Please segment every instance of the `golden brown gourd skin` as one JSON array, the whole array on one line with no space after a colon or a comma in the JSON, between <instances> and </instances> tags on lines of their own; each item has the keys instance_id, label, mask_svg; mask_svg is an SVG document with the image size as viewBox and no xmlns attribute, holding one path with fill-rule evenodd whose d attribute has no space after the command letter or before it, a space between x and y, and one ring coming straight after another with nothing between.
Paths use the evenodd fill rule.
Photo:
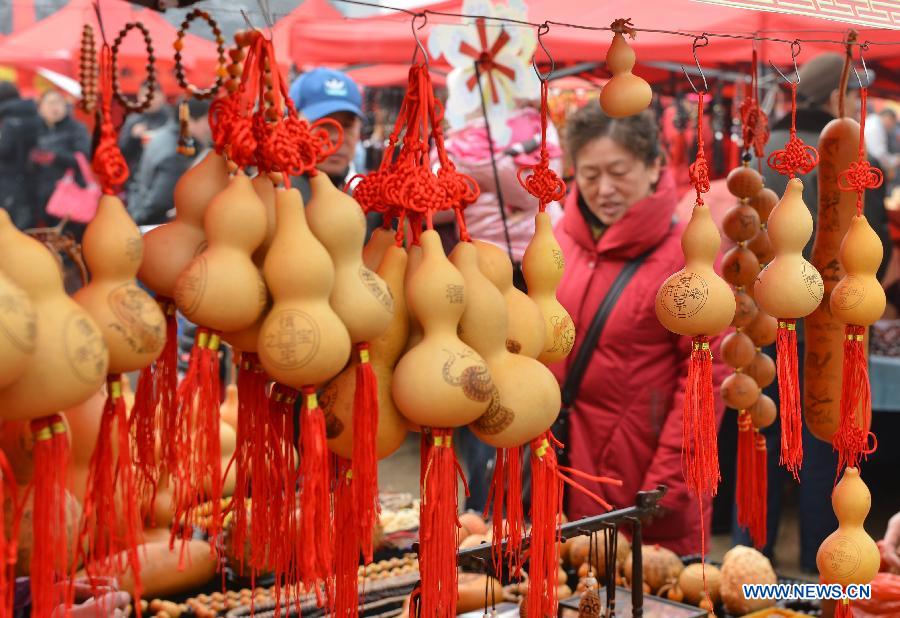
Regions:
<instances>
[{"instance_id":1,"label":"golden brown gourd skin","mask_svg":"<svg viewBox=\"0 0 900 618\"><path fill-rule=\"evenodd\" d=\"M0 390L19 378L26 370L28 361L35 348L37 334L35 325L36 317L33 307L26 293L0 270Z\"/></svg>"}]
</instances>

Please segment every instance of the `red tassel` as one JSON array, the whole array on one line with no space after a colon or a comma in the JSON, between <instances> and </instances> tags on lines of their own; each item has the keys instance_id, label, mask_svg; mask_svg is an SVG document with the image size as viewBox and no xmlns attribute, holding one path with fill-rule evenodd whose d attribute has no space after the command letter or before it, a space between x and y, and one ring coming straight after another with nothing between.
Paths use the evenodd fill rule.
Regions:
<instances>
[{"instance_id":1,"label":"red tassel","mask_svg":"<svg viewBox=\"0 0 900 618\"><path fill-rule=\"evenodd\" d=\"M851 607L851 603L849 599L845 598L838 602L835 608L834 618L855 618Z\"/></svg>"},{"instance_id":2,"label":"red tassel","mask_svg":"<svg viewBox=\"0 0 900 618\"><path fill-rule=\"evenodd\" d=\"M111 374L107 380L107 395L96 445L91 457L78 543L78 555L83 556L87 571L93 577L112 577L123 573L130 567L134 579L136 601L141 597L140 562L138 556L138 547L142 542L142 524L139 501L134 500L133 472L130 457L129 428L120 374ZM117 533L120 523L124 523L125 535L122 539ZM121 504L121 509L117 509L117 499ZM122 560L127 557L127 566Z\"/></svg>"},{"instance_id":3,"label":"red tassel","mask_svg":"<svg viewBox=\"0 0 900 618\"><path fill-rule=\"evenodd\" d=\"M354 485L356 481L351 462L342 458L337 458L337 480L335 492L334 529L340 532L335 535L335 573L336 577L333 607L333 615L342 618L356 618L358 614L358 576L360 549L360 528L358 524L358 503L355 497Z\"/></svg>"},{"instance_id":4,"label":"red tassel","mask_svg":"<svg viewBox=\"0 0 900 618\"><path fill-rule=\"evenodd\" d=\"M319 590L317 583L328 581L332 566L332 538L330 507L330 458L327 450L324 414L318 405L315 387L308 386L302 389L303 405L301 412L301 429L300 434L301 450L300 469L301 491L301 539L317 539L312 548L300 552L300 578L308 589L315 586L318 598Z\"/></svg>"},{"instance_id":5,"label":"red tassel","mask_svg":"<svg viewBox=\"0 0 900 618\"><path fill-rule=\"evenodd\" d=\"M359 536L364 561L367 565L373 561L373 531L379 511L378 480L378 468L376 446L379 410L377 379L369 359L370 352L368 343L360 343L358 347L360 361L357 367L353 417L353 455L352 459L353 479L352 483L354 499L359 508L358 515Z\"/></svg>"},{"instance_id":6,"label":"red tassel","mask_svg":"<svg viewBox=\"0 0 900 618\"><path fill-rule=\"evenodd\" d=\"M785 466L792 474L799 481L799 471L802 465L803 454L802 441L802 428L797 349L796 319L779 319L778 324L776 350L777 371L781 413L781 447L780 464Z\"/></svg>"},{"instance_id":7,"label":"red tassel","mask_svg":"<svg viewBox=\"0 0 900 618\"><path fill-rule=\"evenodd\" d=\"M505 493L507 479L506 462L508 456L507 449L496 449L495 463L487 501L483 514L484 518L492 520L492 539L491 554L495 574L500 573L502 568L503 550L502 542L507 533L508 528L504 520ZM489 517L489 512L493 513Z\"/></svg>"},{"instance_id":8,"label":"red tassel","mask_svg":"<svg viewBox=\"0 0 900 618\"><path fill-rule=\"evenodd\" d=\"M869 431L871 426L871 390L864 344L865 327L861 326L847 325L845 329L844 353L842 371L841 412L839 427L832 440L833 448L838 451L839 459L837 470L838 478L845 467L858 467L861 459L876 450L877 445L874 434ZM871 435L874 444L869 448L868 442Z\"/></svg>"},{"instance_id":9,"label":"red tassel","mask_svg":"<svg viewBox=\"0 0 900 618\"><path fill-rule=\"evenodd\" d=\"M172 299L156 298L166 314L166 341L163 351L154 366L154 380L159 399L159 419L161 436L177 436L182 430L177 408L178 374L178 352L176 307ZM161 471L173 477L178 467L179 447L178 441L173 439L163 439L160 443Z\"/></svg>"},{"instance_id":10,"label":"red tassel","mask_svg":"<svg viewBox=\"0 0 900 618\"><path fill-rule=\"evenodd\" d=\"M66 479L69 461L69 446L66 428L61 416L53 415L32 421L30 426L34 437L33 458L34 462L33 485L33 543L30 579L33 616L50 616L56 604L54 586L57 581L66 578L68 548L67 527L67 502Z\"/></svg>"},{"instance_id":11,"label":"red tassel","mask_svg":"<svg viewBox=\"0 0 900 618\"><path fill-rule=\"evenodd\" d=\"M182 524L181 535L183 548L192 535L192 522L196 521L196 511L205 498L209 498L211 509L207 533L210 539L217 539L222 524L222 488L221 453L219 437L219 414L220 396L218 351L220 339L217 333L200 328L197 333L190 360L188 371L178 389L176 410L177 422L177 459L175 471L175 521ZM174 545L177 528L173 527L170 543ZM211 551L216 552L216 543L212 542ZM207 497L205 490L208 486L209 490Z\"/></svg>"},{"instance_id":12,"label":"red tassel","mask_svg":"<svg viewBox=\"0 0 900 618\"><path fill-rule=\"evenodd\" d=\"M523 560L522 546L526 529L524 517L522 495L522 448L518 446L511 448L505 449L507 489L506 496L506 509L507 551L508 567L511 574L515 577L520 576Z\"/></svg>"},{"instance_id":13,"label":"red tassel","mask_svg":"<svg viewBox=\"0 0 900 618\"><path fill-rule=\"evenodd\" d=\"M736 496L737 522L743 529L750 529L753 521L754 505L758 500L758 494L755 493L756 489L755 476L756 466L756 444L751 416L745 409L738 412L738 432L736 482Z\"/></svg>"},{"instance_id":14,"label":"red tassel","mask_svg":"<svg viewBox=\"0 0 900 618\"><path fill-rule=\"evenodd\" d=\"M754 428L755 445L754 468L753 475L755 500L753 501L750 522L750 534L756 548L761 550L766 545L767 539L767 475L768 459L766 438Z\"/></svg>"},{"instance_id":15,"label":"red tassel","mask_svg":"<svg viewBox=\"0 0 900 618\"><path fill-rule=\"evenodd\" d=\"M683 423L682 460L683 473L689 490L698 497L715 496L720 478L717 443L717 427L715 414L712 375L712 357L708 336L694 337L692 344L692 351L684 400Z\"/></svg>"},{"instance_id":16,"label":"red tassel","mask_svg":"<svg viewBox=\"0 0 900 618\"><path fill-rule=\"evenodd\" d=\"M557 615L557 588L559 560L559 525L563 498L562 481L558 471L556 452L551 443L556 441L549 431L531 442L532 489L531 516L527 618L540 618Z\"/></svg>"},{"instance_id":17,"label":"red tassel","mask_svg":"<svg viewBox=\"0 0 900 618\"><path fill-rule=\"evenodd\" d=\"M10 502L9 512L13 515L11 519L11 528L8 534L6 528L6 517L0 517L0 565L0 618L12 618L15 592L15 569L22 505L18 499L18 488L13 471L4 453L0 449L0 473L2 477L0 484L0 506L5 512L6 500Z\"/></svg>"}]
</instances>

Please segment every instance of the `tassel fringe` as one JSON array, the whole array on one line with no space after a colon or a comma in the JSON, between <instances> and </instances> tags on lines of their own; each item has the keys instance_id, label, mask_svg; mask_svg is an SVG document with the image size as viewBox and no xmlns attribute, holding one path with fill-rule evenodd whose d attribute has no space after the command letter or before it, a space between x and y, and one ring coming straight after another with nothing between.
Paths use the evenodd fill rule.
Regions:
<instances>
[{"instance_id":1,"label":"tassel fringe","mask_svg":"<svg viewBox=\"0 0 900 618\"><path fill-rule=\"evenodd\" d=\"M785 466L798 481L803 458L801 404L799 384L796 319L778 320L777 341L776 339L778 385L779 389L781 422L781 447L780 464Z\"/></svg>"},{"instance_id":2,"label":"tassel fringe","mask_svg":"<svg viewBox=\"0 0 900 618\"><path fill-rule=\"evenodd\" d=\"M736 494L737 522L743 529L750 529L754 510L753 505L758 496L755 492L756 488L755 477L756 444L751 416L745 409L738 412L738 430L736 482Z\"/></svg>"},{"instance_id":3,"label":"tassel fringe","mask_svg":"<svg viewBox=\"0 0 900 618\"><path fill-rule=\"evenodd\" d=\"M15 566L22 510L22 505L18 497L18 489L14 473L4 453L0 450L0 473L2 477L0 484L0 508L6 509L6 501L10 504L8 512L12 514L9 531L7 531L7 516L0 517L0 558L3 562L0 566L0 618L12 618L13 612L15 589Z\"/></svg>"},{"instance_id":4,"label":"tassel fringe","mask_svg":"<svg viewBox=\"0 0 900 618\"><path fill-rule=\"evenodd\" d=\"M562 480L558 472L556 452L552 445L555 441L550 431L531 443L532 488L531 509L531 528L530 541L527 618L543 618L547 616L556 616L558 607L557 590L560 533L558 527L562 510L563 492Z\"/></svg>"},{"instance_id":5,"label":"tassel fringe","mask_svg":"<svg viewBox=\"0 0 900 618\"><path fill-rule=\"evenodd\" d=\"M352 487L355 502L358 507L358 518L355 523L359 528L358 534L365 564L373 562L373 532L379 512L377 442L379 407L377 385L377 378L370 362L370 351L367 343L358 344L359 362L357 366L353 416L353 455L352 459L353 479Z\"/></svg>"},{"instance_id":6,"label":"tassel fringe","mask_svg":"<svg viewBox=\"0 0 900 618\"><path fill-rule=\"evenodd\" d=\"M715 414L712 375L712 356L708 337L702 336L693 338L692 351L684 400L683 423L682 460L683 473L689 490L698 498L715 496L720 478L717 442L717 428Z\"/></svg>"},{"instance_id":7,"label":"tassel fringe","mask_svg":"<svg viewBox=\"0 0 900 618\"><path fill-rule=\"evenodd\" d=\"M844 351L842 372L841 411L839 427L833 438L833 448L839 453L836 481L845 467L858 467L862 458L875 451L877 445L874 434L869 431L871 426L871 389L864 345L865 327L851 325L847 325L845 331ZM873 444L869 446L870 436Z\"/></svg>"},{"instance_id":8,"label":"tassel fringe","mask_svg":"<svg viewBox=\"0 0 900 618\"><path fill-rule=\"evenodd\" d=\"M337 458L337 479L335 492L334 529L341 532L335 535L335 592L332 612L336 618L357 618L359 602L358 595L358 575L360 548L357 501L354 495L354 487L355 479L350 461L342 458Z\"/></svg>"},{"instance_id":9,"label":"tassel fringe","mask_svg":"<svg viewBox=\"0 0 900 618\"><path fill-rule=\"evenodd\" d=\"M315 387L304 387L302 391L303 401L300 438L301 446L300 472L301 490L301 539L326 539L332 538L330 506L330 456L327 450L324 414L318 405ZM300 578L308 589L314 586L319 597L318 582L328 582L333 564L331 542L316 542L310 551L300 552Z\"/></svg>"},{"instance_id":10,"label":"tassel fringe","mask_svg":"<svg viewBox=\"0 0 900 618\"><path fill-rule=\"evenodd\" d=\"M757 549L761 550L767 544L767 501L768 489L767 470L768 464L767 445L765 437L754 429L755 439L755 469L753 473L754 495L758 498L753 502L749 529L752 541Z\"/></svg>"}]
</instances>

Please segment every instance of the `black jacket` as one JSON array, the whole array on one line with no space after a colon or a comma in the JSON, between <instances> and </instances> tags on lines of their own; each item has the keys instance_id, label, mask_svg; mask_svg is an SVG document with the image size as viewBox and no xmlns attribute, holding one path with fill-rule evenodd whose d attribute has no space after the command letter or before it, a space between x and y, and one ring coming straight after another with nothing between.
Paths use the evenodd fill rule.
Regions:
<instances>
[{"instance_id":1,"label":"black jacket","mask_svg":"<svg viewBox=\"0 0 900 618\"><path fill-rule=\"evenodd\" d=\"M40 119L37 125L37 137L34 149L54 153L54 160L48 165L31 163L36 202L41 216L51 223L44 213L46 205L54 191L57 181L61 179L68 170L74 170L76 181L84 186L84 180L81 176L75 156L76 151L81 153L90 161L90 136L85 126L71 116L68 116L51 128Z\"/></svg>"},{"instance_id":2,"label":"black jacket","mask_svg":"<svg viewBox=\"0 0 900 618\"><path fill-rule=\"evenodd\" d=\"M133 182L136 178L144 149L144 145L141 139L133 137L131 133L134 126L141 123L145 124L148 130L157 130L173 121L172 112L170 106L163 106L160 110L153 112L147 112L139 114L132 114L127 117L120 131L118 143L129 169L129 183Z\"/></svg>"},{"instance_id":3,"label":"black jacket","mask_svg":"<svg viewBox=\"0 0 900 618\"><path fill-rule=\"evenodd\" d=\"M191 165L195 159L177 153L178 135L178 126L172 122L156 132L146 147L128 191L128 211L138 225L152 225L165 223L168 218L168 212L174 207L173 194L175 185L182 175Z\"/></svg>"},{"instance_id":4,"label":"black jacket","mask_svg":"<svg viewBox=\"0 0 900 618\"><path fill-rule=\"evenodd\" d=\"M36 138L36 130L39 120L35 104L29 100L14 98L0 102L0 207L8 211L15 225L21 229L26 229L34 226L37 220L34 204L33 185L29 176L29 153L35 144Z\"/></svg>"}]
</instances>

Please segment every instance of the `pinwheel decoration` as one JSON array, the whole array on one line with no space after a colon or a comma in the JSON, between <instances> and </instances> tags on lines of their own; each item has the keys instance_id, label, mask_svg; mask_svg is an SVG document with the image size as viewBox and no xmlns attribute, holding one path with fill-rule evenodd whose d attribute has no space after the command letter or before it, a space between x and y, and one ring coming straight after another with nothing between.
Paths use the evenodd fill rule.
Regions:
<instances>
[{"instance_id":1,"label":"pinwheel decoration","mask_svg":"<svg viewBox=\"0 0 900 618\"><path fill-rule=\"evenodd\" d=\"M524 92L539 92L539 84L530 63L536 44L534 29L516 27L493 20L492 17L519 20L527 20L527 8L523 0L495 3L488 0L465 0L461 13L486 16L473 19L463 18L464 27L454 24L437 25L429 36L429 52L434 59L444 57L453 68L447 79L448 97L446 108L446 118L452 129L461 128L471 116L482 109L482 97L496 145L501 148L508 145L511 139L511 131L506 122L510 113L515 107L517 96Z\"/></svg>"}]
</instances>

